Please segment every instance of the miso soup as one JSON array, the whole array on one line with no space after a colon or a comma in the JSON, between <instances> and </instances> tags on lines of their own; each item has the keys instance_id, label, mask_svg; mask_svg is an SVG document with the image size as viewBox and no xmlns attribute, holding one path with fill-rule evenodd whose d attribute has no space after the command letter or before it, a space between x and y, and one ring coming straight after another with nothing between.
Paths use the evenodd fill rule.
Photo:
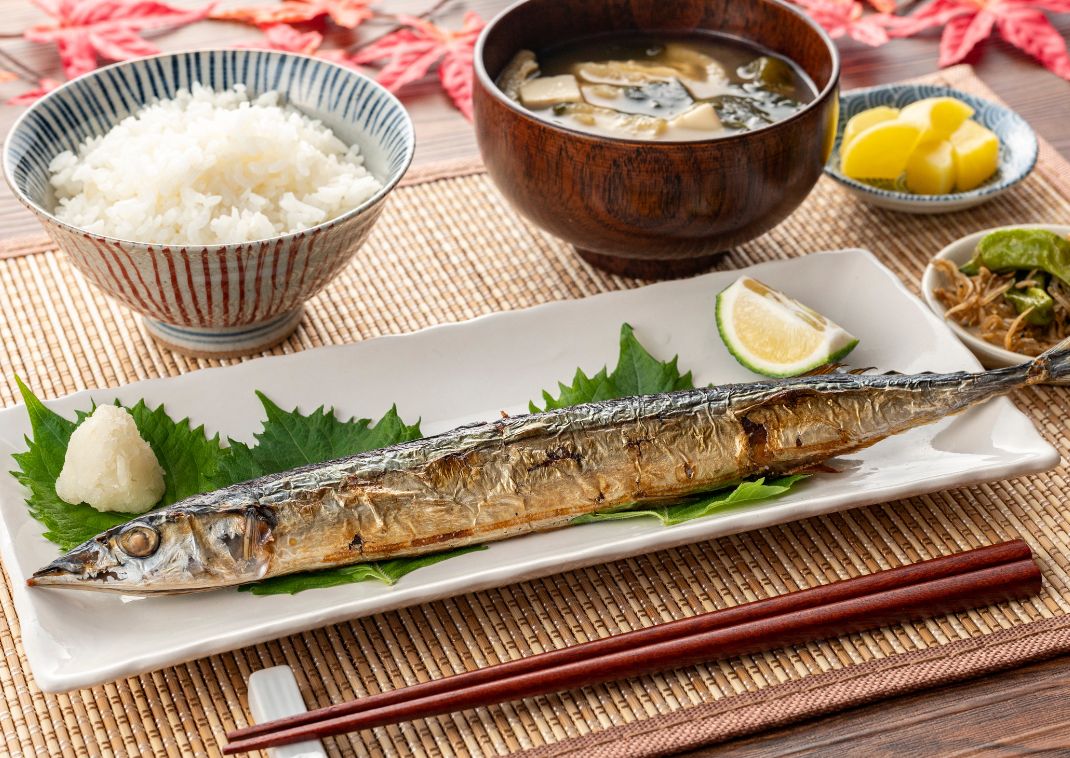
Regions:
<instances>
[{"instance_id":1,"label":"miso soup","mask_svg":"<svg viewBox=\"0 0 1070 758\"><path fill-rule=\"evenodd\" d=\"M505 94L542 119L569 128L611 137L656 140L703 140L745 132L785 119L814 99L816 89L802 71L789 60L735 38L713 34L631 33L600 35L575 40L537 53L522 49L499 75L497 84Z\"/></svg>"}]
</instances>

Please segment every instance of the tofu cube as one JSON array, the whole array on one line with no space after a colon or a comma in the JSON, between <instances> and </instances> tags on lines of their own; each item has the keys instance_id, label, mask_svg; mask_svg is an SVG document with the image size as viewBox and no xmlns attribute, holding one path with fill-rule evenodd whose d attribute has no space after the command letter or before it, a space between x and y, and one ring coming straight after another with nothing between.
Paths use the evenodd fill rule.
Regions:
<instances>
[{"instance_id":1,"label":"tofu cube","mask_svg":"<svg viewBox=\"0 0 1070 758\"><path fill-rule=\"evenodd\" d=\"M700 103L681 114L670 120L668 124L670 130L679 129L716 132L722 129L721 123L711 103Z\"/></svg>"}]
</instances>

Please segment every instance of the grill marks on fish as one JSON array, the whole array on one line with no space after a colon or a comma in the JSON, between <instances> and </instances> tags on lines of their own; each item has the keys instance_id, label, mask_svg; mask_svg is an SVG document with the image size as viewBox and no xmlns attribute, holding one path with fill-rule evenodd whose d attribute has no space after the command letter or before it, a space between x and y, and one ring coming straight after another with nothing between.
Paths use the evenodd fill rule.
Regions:
<instances>
[{"instance_id":1,"label":"grill marks on fish","mask_svg":"<svg viewBox=\"0 0 1070 758\"><path fill-rule=\"evenodd\" d=\"M740 425L746 439L745 458L752 461L760 461L764 454L769 436L765 425L759 421L753 420L745 414L740 417Z\"/></svg>"},{"instance_id":2,"label":"grill marks on fish","mask_svg":"<svg viewBox=\"0 0 1070 758\"><path fill-rule=\"evenodd\" d=\"M863 449L905 429L933 421L947 415L957 402L950 387L941 387L935 395L922 379L917 386L898 386L891 380L885 384L880 394L867 391L865 382L858 383L848 376L823 381L819 378L810 386L774 394L736 412L746 446L740 468L750 467L752 475L789 473L809 468L831 457ZM962 386L964 402L968 405L975 394L969 386Z\"/></svg>"},{"instance_id":3,"label":"grill marks on fish","mask_svg":"<svg viewBox=\"0 0 1070 758\"><path fill-rule=\"evenodd\" d=\"M449 453L427 464L423 476L428 486L433 489L443 489L470 484L479 473L479 466L481 458L480 451L473 450Z\"/></svg>"},{"instance_id":4,"label":"grill marks on fish","mask_svg":"<svg viewBox=\"0 0 1070 758\"><path fill-rule=\"evenodd\" d=\"M582 467L583 460L583 456L579 451L575 449L571 443L564 443L558 446L548 448L544 453L544 459L528 466L527 470L529 473L541 468L552 466L558 463L573 463L577 466Z\"/></svg>"},{"instance_id":5,"label":"grill marks on fish","mask_svg":"<svg viewBox=\"0 0 1070 758\"><path fill-rule=\"evenodd\" d=\"M254 559L258 551L273 540L273 529L278 523L271 508L253 507L247 510L245 515L246 519L242 545L243 550L242 559L247 561Z\"/></svg>"},{"instance_id":6,"label":"grill marks on fish","mask_svg":"<svg viewBox=\"0 0 1070 758\"><path fill-rule=\"evenodd\" d=\"M854 438L833 410L830 398L809 389L798 389L776 394L751 407L737 413L745 445L743 467L752 470L754 475L773 473L789 473L784 464L801 464L801 458L826 458L850 447ZM851 403L850 398L841 398L841 402Z\"/></svg>"}]
</instances>

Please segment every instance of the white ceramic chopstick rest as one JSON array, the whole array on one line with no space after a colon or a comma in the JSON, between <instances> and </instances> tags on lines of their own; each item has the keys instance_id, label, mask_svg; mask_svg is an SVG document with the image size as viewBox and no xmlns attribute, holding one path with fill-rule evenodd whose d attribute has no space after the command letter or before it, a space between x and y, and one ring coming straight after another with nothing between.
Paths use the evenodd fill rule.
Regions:
<instances>
[{"instance_id":1,"label":"white ceramic chopstick rest","mask_svg":"<svg viewBox=\"0 0 1070 758\"><path fill-rule=\"evenodd\" d=\"M248 683L249 706L255 723L260 723L284 717L306 712L307 708L303 700L291 667L282 665L257 671L250 675ZM267 749L268 755L272 758L327 758L322 743L318 740L310 740L298 743Z\"/></svg>"}]
</instances>

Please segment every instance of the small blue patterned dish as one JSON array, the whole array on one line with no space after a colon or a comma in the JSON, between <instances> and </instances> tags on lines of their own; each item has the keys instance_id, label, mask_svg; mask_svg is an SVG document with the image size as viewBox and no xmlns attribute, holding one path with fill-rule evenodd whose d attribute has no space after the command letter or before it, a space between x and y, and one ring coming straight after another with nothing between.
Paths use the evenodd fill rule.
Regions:
<instances>
[{"instance_id":1,"label":"small blue patterned dish","mask_svg":"<svg viewBox=\"0 0 1070 758\"><path fill-rule=\"evenodd\" d=\"M1032 170L1037 160L1038 146L1036 135L1024 119L1008 108L948 87L925 84L898 84L849 91L841 95L839 121L834 148L825 169L826 173L863 201L886 209L917 214L932 214L963 210L994 198L1025 178ZM840 145L846 122L861 111L882 105L900 108L916 100L942 96L954 97L970 105L975 111L973 119L995 133L1000 141L999 165L996 174L984 184L974 190L943 195L922 195L876 187L844 176L840 171Z\"/></svg>"}]
</instances>

